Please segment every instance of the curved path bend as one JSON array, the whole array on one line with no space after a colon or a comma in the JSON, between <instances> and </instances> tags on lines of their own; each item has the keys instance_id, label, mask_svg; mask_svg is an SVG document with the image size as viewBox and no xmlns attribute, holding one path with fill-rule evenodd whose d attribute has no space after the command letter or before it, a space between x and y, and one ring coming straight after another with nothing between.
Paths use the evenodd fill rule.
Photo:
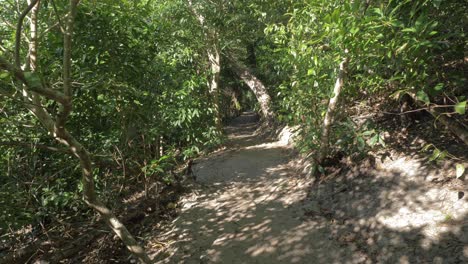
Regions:
<instances>
[{"instance_id":1,"label":"curved path bend","mask_svg":"<svg viewBox=\"0 0 468 264\"><path fill-rule=\"evenodd\" d=\"M357 263L363 260L360 254L330 238L330 233L327 229L327 220L320 218L313 220L304 216L304 212L311 211L301 201L305 199L308 182L300 178L290 162L291 149L281 141L267 142L255 135L255 117L247 114L237 119L228 127L229 141L227 150L217 152L197 161L194 166L193 171L200 186L190 195L184 198L181 213L174 221L170 229L174 242L163 255L158 255L159 263L334 263Z\"/></svg>"}]
</instances>

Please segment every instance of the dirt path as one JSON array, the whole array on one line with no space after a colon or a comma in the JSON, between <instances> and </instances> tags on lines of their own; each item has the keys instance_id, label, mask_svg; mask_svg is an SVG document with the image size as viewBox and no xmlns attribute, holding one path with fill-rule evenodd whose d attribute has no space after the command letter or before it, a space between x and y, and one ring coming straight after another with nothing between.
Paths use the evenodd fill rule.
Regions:
<instances>
[{"instance_id":1,"label":"dirt path","mask_svg":"<svg viewBox=\"0 0 468 264\"><path fill-rule=\"evenodd\" d=\"M453 178L453 165L450 161L434 166L427 162L427 158L410 148L388 147L358 162L346 159L335 164L335 172L327 173L327 179L320 184L311 185L310 181L298 175L291 149L284 141L267 142L255 134L255 117L245 114L226 129L230 137L227 148L197 161L193 170L197 180L196 188L181 201L181 214L165 230L168 235L159 237L168 244L156 254L157 263L388 263L468 263L468 199L465 194L468 190L462 180ZM423 143L417 138L405 144L416 147Z\"/></svg>"},{"instance_id":2,"label":"dirt path","mask_svg":"<svg viewBox=\"0 0 468 264\"><path fill-rule=\"evenodd\" d=\"M201 186L197 191L184 199L182 212L170 228L176 242L169 247L165 256L158 256L159 263L355 263L363 260L361 255L350 248L345 247L330 239L330 235L325 218L304 221L303 214L309 209L301 203L306 195L306 181L300 179L294 169L288 164L290 149L281 142L264 142L254 135L253 123L247 121L254 119L248 116L244 116L234 122L234 126L227 128L229 133L229 150L219 152L197 161L193 171Z\"/></svg>"}]
</instances>

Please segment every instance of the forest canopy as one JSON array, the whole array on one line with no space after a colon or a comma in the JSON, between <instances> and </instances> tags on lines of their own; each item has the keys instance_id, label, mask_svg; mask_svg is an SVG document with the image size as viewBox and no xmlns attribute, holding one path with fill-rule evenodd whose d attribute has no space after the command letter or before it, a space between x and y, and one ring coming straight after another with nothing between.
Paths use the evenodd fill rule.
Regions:
<instances>
[{"instance_id":1,"label":"forest canopy","mask_svg":"<svg viewBox=\"0 0 468 264\"><path fill-rule=\"evenodd\" d=\"M50 226L96 219L97 213L142 262L148 263L147 255L113 212L122 210L122 200L137 191L157 187L159 191L177 187L179 179L174 171L198 156L217 148L224 142L223 125L244 111L256 111L271 130L284 125L295 126L300 137L296 147L312 159L314 174L322 172L326 160L337 155L350 155L385 146L384 132L370 123L361 124L348 117L361 106L384 109L403 117L402 127L406 126L406 117L414 113L424 112L432 115L439 129L450 131L463 144L468 144L466 108L467 100L467 4L462 0L356 0L252 1L188 0L81 1L35 0L0 0L0 240L13 242L18 230L30 229L37 233ZM432 154L435 160L450 153L434 148Z\"/></svg>"}]
</instances>

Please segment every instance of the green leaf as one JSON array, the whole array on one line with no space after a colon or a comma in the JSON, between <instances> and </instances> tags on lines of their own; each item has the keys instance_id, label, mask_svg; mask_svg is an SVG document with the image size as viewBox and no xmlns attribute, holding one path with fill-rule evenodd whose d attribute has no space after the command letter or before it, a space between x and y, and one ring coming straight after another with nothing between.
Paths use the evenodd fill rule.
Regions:
<instances>
[{"instance_id":1,"label":"green leaf","mask_svg":"<svg viewBox=\"0 0 468 264\"><path fill-rule=\"evenodd\" d=\"M382 17L384 16L384 15L381 9L377 8L374 8L373 12L374 10L374 12Z\"/></svg>"},{"instance_id":2,"label":"green leaf","mask_svg":"<svg viewBox=\"0 0 468 264\"><path fill-rule=\"evenodd\" d=\"M10 73L8 72L4 72L0 73L0 79L5 79L9 77L10 75Z\"/></svg>"},{"instance_id":3,"label":"green leaf","mask_svg":"<svg viewBox=\"0 0 468 264\"><path fill-rule=\"evenodd\" d=\"M379 136L379 140L378 140L380 145L385 148L386 147L385 140L383 133L380 133Z\"/></svg>"},{"instance_id":4,"label":"green leaf","mask_svg":"<svg viewBox=\"0 0 468 264\"><path fill-rule=\"evenodd\" d=\"M378 142L379 138L379 134L375 134L377 135L374 135L371 139L369 143L370 146L373 146Z\"/></svg>"},{"instance_id":5,"label":"green leaf","mask_svg":"<svg viewBox=\"0 0 468 264\"><path fill-rule=\"evenodd\" d=\"M434 7L439 8L442 1L443 0L433 0L432 2L434 6Z\"/></svg>"},{"instance_id":6,"label":"green leaf","mask_svg":"<svg viewBox=\"0 0 468 264\"><path fill-rule=\"evenodd\" d=\"M319 165L318 166L318 171L323 174L325 173L325 171L323 167Z\"/></svg>"},{"instance_id":7,"label":"green leaf","mask_svg":"<svg viewBox=\"0 0 468 264\"><path fill-rule=\"evenodd\" d=\"M352 35L355 35L359 30L359 28L355 27L356 28L352 28L350 31Z\"/></svg>"},{"instance_id":8,"label":"green leaf","mask_svg":"<svg viewBox=\"0 0 468 264\"><path fill-rule=\"evenodd\" d=\"M444 150L444 151L441 152L438 158L440 160L446 159L445 158L448 154L448 152Z\"/></svg>"},{"instance_id":9,"label":"green leaf","mask_svg":"<svg viewBox=\"0 0 468 264\"><path fill-rule=\"evenodd\" d=\"M430 149L430 148L434 146L431 144L426 144L422 149L422 151L426 151Z\"/></svg>"},{"instance_id":10,"label":"green leaf","mask_svg":"<svg viewBox=\"0 0 468 264\"><path fill-rule=\"evenodd\" d=\"M444 84L442 83L438 83L434 88L434 90L439 91L440 91L444 88Z\"/></svg>"},{"instance_id":11,"label":"green leaf","mask_svg":"<svg viewBox=\"0 0 468 264\"><path fill-rule=\"evenodd\" d=\"M463 101L465 102L460 102L456 104L454 108L457 113L461 115L464 115L466 111L466 107L467 101Z\"/></svg>"},{"instance_id":12,"label":"green leaf","mask_svg":"<svg viewBox=\"0 0 468 264\"><path fill-rule=\"evenodd\" d=\"M401 31L403 32L417 32L416 28L406 28Z\"/></svg>"},{"instance_id":13,"label":"green leaf","mask_svg":"<svg viewBox=\"0 0 468 264\"><path fill-rule=\"evenodd\" d=\"M460 164L456 164L456 178L460 178L463 174L465 170L465 169L464 165Z\"/></svg>"},{"instance_id":14,"label":"green leaf","mask_svg":"<svg viewBox=\"0 0 468 264\"><path fill-rule=\"evenodd\" d=\"M360 151L364 150L365 146L365 142L363 138L361 137L357 137L357 144L358 142L357 146Z\"/></svg>"},{"instance_id":15,"label":"green leaf","mask_svg":"<svg viewBox=\"0 0 468 264\"><path fill-rule=\"evenodd\" d=\"M431 102L430 101L428 94L423 91L418 91L417 94L417 99L423 102L427 105Z\"/></svg>"},{"instance_id":16,"label":"green leaf","mask_svg":"<svg viewBox=\"0 0 468 264\"><path fill-rule=\"evenodd\" d=\"M364 136L370 136L375 133L375 130L368 130L366 131L365 131L361 134Z\"/></svg>"},{"instance_id":17,"label":"green leaf","mask_svg":"<svg viewBox=\"0 0 468 264\"><path fill-rule=\"evenodd\" d=\"M438 149L434 149L433 153L430 159L429 160L429 161L433 161L440 157L441 151Z\"/></svg>"}]
</instances>

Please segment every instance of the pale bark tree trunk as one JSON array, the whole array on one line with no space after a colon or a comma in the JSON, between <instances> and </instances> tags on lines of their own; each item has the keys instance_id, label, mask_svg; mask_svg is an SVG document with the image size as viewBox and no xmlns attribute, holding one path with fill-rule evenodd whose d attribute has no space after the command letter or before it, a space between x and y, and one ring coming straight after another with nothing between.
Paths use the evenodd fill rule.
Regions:
<instances>
[{"instance_id":1,"label":"pale bark tree trunk","mask_svg":"<svg viewBox=\"0 0 468 264\"><path fill-rule=\"evenodd\" d=\"M0 69L11 72L17 81L21 83L18 87L24 99L27 109L35 115L44 127L54 139L68 147L74 156L79 159L82 172L83 196L85 203L99 213L109 226L123 242L129 250L138 258L141 263L152 263L146 253L116 216L99 200L95 192L92 164L88 150L72 136L64 126L72 109L71 61L72 38L74 21L79 0L70 0L70 8L64 34L63 84L63 93L44 86L36 81L32 81L26 77L23 71L20 67L20 57L21 35L23 20L30 11L31 13L31 23L30 28L31 40L29 44L29 54L27 64L28 68L33 72L37 69L37 50L38 45L37 40L37 17L39 10L40 0L29 0L27 9L21 15L17 26L15 56L15 63L11 64L0 56ZM60 110L55 119L46 109L41 102L41 96L55 101L61 105Z\"/></svg>"},{"instance_id":2,"label":"pale bark tree trunk","mask_svg":"<svg viewBox=\"0 0 468 264\"><path fill-rule=\"evenodd\" d=\"M264 84L245 66L233 58L229 58L232 68L234 71L251 90L252 90L256 97L261 109L261 113L264 120L268 123L273 123L275 116L271 106L271 98Z\"/></svg>"},{"instance_id":3,"label":"pale bark tree trunk","mask_svg":"<svg viewBox=\"0 0 468 264\"><path fill-rule=\"evenodd\" d=\"M321 164L328 154L329 150L329 138L331 127L333 121L336 108L338 104L339 97L344 84L344 81L348 60L347 58L340 63L338 75L334 88L333 92L333 96L334 97L330 98L326 114L323 123L321 136L320 147L318 151L316 160L317 166Z\"/></svg>"},{"instance_id":4,"label":"pale bark tree trunk","mask_svg":"<svg viewBox=\"0 0 468 264\"><path fill-rule=\"evenodd\" d=\"M211 73L208 81L209 91L212 100L215 113L215 122L218 129L222 129L222 124L221 120L219 100L220 93L219 92L219 84L221 68L220 53L217 37L216 31L213 29L208 27L205 22L205 17L197 10L192 1L193 0L188 0L188 4L192 12L198 21L204 33L207 44L207 48L206 52Z\"/></svg>"},{"instance_id":5,"label":"pale bark tree trunk","mask_svg":"<svg viewBox=\"0 0 468 264\"><path fill-rule=\"evenodd\" d=\"M212 43L211 47L208 50L208 56L210 64L211 72L211 78L209 86L209 90L211 97L213 101L213 106L215 110L215 122L218 129L221 129L222 127L220 112L220 108L219 95L220 97L219 88L219 84L221 68L220 63L220 54L217 43Z\"/></svg>"},{"instance_id":6,"label":"pale bark tree trunk","mask_svg":"<svg viewBox=\"0 0 468 264\"><path fill-rule=\"evenodd\" d=\"M38 2L34 4L31 0L28 0L28 5L32 5L33 3L33 6L31 10L30 21L30 35L29 50L28 69L29 67L32 72L35 72L37 67L37 51L38 43L37 36L38 30L37 25L38 19L38 15L40 4L40 0L36 1Z\"/></svg>"}]
</instances>

